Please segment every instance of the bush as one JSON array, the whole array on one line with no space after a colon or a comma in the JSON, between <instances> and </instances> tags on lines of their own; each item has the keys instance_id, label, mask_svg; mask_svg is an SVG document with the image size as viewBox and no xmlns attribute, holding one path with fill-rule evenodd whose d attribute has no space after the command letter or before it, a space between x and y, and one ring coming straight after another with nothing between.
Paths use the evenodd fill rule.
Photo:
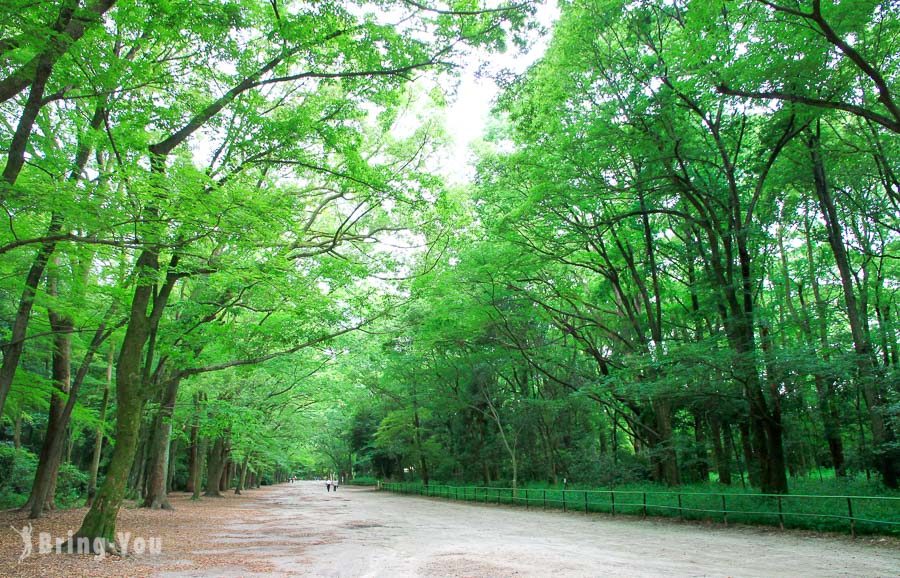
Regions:
<instances>
[{"instance_id":1,"label":"bush","mask_svg":"<svg viewBox=\"0 0 900 578\"><path fill-rule=\"evenodd\" d=\"M350 485L371 486L377 485L378 482L377 478L370 476L358 476L347 482Z\"/></svg>"},{"instance_id":2,"label":"bush","mask_svg":"<svg viewBox=\"0 0 900 578\"><path fill-rule=\"evenodd\" d=\"M86 494L88 482L88 474L80 470L71 464L65 463L60 466L60 468L57 479L56 498L57 504L64 508L69 507L75 507L81 505Z\"/></svg>"},{"instance_id":3,"label":"bush","mask_svg":"<svg viewBox=\"0 0 900 578\"><path fill-rule=\"evenodd\" d=\"M24 448L17 449L7 444L0 444L0 494L28 494L31 488L38 463L38 459L36 455Z\"/></svg>"}]
</instances>

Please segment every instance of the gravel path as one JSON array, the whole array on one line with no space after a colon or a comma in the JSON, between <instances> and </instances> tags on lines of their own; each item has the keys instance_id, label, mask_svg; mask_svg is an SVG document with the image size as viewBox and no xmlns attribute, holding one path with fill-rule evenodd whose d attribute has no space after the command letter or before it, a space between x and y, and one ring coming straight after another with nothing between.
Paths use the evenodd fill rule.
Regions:
<instances>
[{"instance_id":1,"label":"gravel path","mask_svg":"<svg viewBox=\"0 0 900 578\"><path fill-rule=\"evenodd\" d=\"M888 539L883 544L753 528L706 527L672 522L524 510L397 495L343 486L337 493L326 493L323 483L303 482L260 497L268 513L266 521L248 520L228 524L223 539L238 542L257 533L260 542L246 545L267 558L276 572L309 576L346 577L452 576L457 577L560 576L900 576L900 546Z\"/></svg>"}]
</instances>

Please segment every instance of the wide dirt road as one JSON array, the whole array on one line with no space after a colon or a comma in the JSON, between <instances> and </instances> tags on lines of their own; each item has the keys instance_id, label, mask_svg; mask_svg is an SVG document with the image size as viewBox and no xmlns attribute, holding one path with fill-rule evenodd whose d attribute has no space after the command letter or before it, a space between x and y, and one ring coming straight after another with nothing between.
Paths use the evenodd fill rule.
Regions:
<instances>
[{"instance_id":1,"label":"wide dirt road","mask_svg":"<svg viewBox=\"0 0 900 578\"><path fill-rule=\"evenodd\" d=\"M688 524L534 511L406 496L342 486L337 493L326 493L323 482L303 482L281 486L259 497L252 519L226 522L216 530L218 542L241 555L266 558L275 574L339 577L457 576L461 577L554 576L891 576L900 575L900 551L893 540L884 545L835 537L816 537L751 528L702 527ZM215 575L248 575L219 568L212 570ZM213 574L189 573L195 577Z\"/></svg>"}]
</instances>

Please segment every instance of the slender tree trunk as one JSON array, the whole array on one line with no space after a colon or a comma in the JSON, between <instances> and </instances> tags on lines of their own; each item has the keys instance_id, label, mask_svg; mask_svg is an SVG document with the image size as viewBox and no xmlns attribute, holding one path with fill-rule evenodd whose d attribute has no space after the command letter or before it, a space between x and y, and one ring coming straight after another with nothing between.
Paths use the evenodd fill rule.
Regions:
<instances>
[{"instance_id":1,"label":"slender tree trunk","mask_svg":"<svg viewBox=\"0 0 900 578\"><path fill-rule=\"evenodd\" d=\"M103 392L98 425L95 434L95 440L91 464L87 493L87 508L92 505L96 492L100 461L102 453L106 416L108 405L110 389L112 382L112 375L114 356L114 347L111 343L109 350L107 361L106 382Z\"/></svg>"},{"instance_id":2,"label":"slender tree trunk","mask_svg":"<svg viewBox=\"0 0 900 578\"><path fill-rule=\"evenodd\" d=\"M884 417L884 402L878 387L873 358L873 352L853 285L853 274L843 237L843 231L828 184L820 148L818 124L815 133L811 133L808 141L816 193L828 235L828 239L840 277L846 311L856 354L857 378L869 411L869 419L877 467L885 484L891 488L898 488L898 468L897 451L891 447L894 437L889 424Z\"/></svg>"},{"instance_id":3,"label":"slender tree trunk","mask_svg":"<svg viewBox=\"0 0 900 578\"><path fill-rule=\"evenodd\" d=\"M419 472L425 486L428 486L429 482L429 473L426 458L422 447L420 429L420 422L417 403L414 400L414 418L413 422L414 428L414 441L416 445L417 453L419 458L420 472Z\"/></svg>"},{"instance_id":4,"label":"slender tree trunk","mask_svg":"<svg viewBox=\"0 0 900 578\"><path fill-rule=\"evenodd\" d=\"M13 438L14 448L17 450L21 448L22 419L22 411L18 410L14 421Z\"/></svg>"},{"instance_id":5,"label":"slender tree trunk","mask_svg":"<svg viewBox=\"0 0 900 578\"><path fill-rule=\"evenodd\" d=\"M723 445L720 418L716 415L710 415L709 419L716 469L720 483L727 485L731 485L732 481L731 476L731 462L726 452L727 442Z\"/></svg>"},{"instance_id":6,"label":"slender tree trunk","mask_svg":"<svg viewBox=\"0 0 900 578\"><path fill-rule=\"evenodd\" d=\"M710 473L703 416L698 410L694 414L694 428L696 448L696 455L697 463L696 467L698 480L703 483L708 482Z\"/></svg>"},{"instance_id":7,"label":"slender tree trunk","mask_svg":"<svg viewBox=\"0 0 900 578\"><path fill-rule=\"evenodd\" d=\"M171 493L173 490L175 470L176 466L178 453L180 449L180 441L177 437L170 442L169 460L167 469L166 490L167 493Z\"/></svg>"},{"instance_id":8,"label":"slender tree trunk","mask_svg":"<svg viewBox=\"0 0 900 578\"><path fill-rule=\"evenodd\" d=\"M56 241L49 241L40 245L27 275L10 333L9 341L0 347L3 354L3 361L0 367L0 416L2 416L6 400L16 372L24 347L28 324L38 287L48 263L56 248ZM32 129L29 125L25 140L13 149L12 145L0 187L14 185L24 160L25 144ZM69 182L78 182L89 158L92 148L84 138L79 143L74 166L69 178ZM62 213L52 212L46 235L49 239L60 234L63 230L63 218ZM104 116L104 108L98 106L90 123L91 129L96 130L100 125ZM37 86L32 86L32 92L29 96L30 101L36 93ZM18 130L22 129L25 120L23 116ZM19 160L14 159L15 156L22 156ZM43 85L39 90L43 94Z\"/></svg>"},{"instance_id":9,"label":"slender tree trunk","mask_svg":"<svg viewBox=\"0 0 900 578\"><path fill-rule=\"evenodd\" d=\"M242 465L240 469L240 476L235 488L235 494L240 495L242 491L245 487L245 483L246 479L249 462L249 454L244 457Z\"/></svg>"},{"instance_id":10,"label":"slender tree trunk","mask_svg":"<svg viewBox=\"0 0 900 578\"><path fill-rule=\"evenodd\" d=\"M0 415L2 415L7 397L15 375L24 347L28 324L36 293L47 264L56 246L52 241L41 245L28 273L15 317L11 328L9 341L0 347L3 354L3 361L0 367ZM62 229L62 217L57 214L53 214L47 233L48 237L58 235Z\"/></svg>"}]
</instances>

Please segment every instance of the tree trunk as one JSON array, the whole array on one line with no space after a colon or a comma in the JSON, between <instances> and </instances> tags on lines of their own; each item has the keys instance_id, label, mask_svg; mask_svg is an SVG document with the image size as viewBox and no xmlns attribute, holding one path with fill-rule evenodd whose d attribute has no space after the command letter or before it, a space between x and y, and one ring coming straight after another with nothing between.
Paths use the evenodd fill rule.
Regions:
<instances>
[{"instance_id":1,"label":"tree trunk","mask_svg":"<svg viewBox=\"0 0 900 578\"><path fill-rule=\"evenodd\" d=\"M246 477L249 463L249 454L244 457L242 465L240 469L240 476L235 488L235 494L240 495L245 486Z\"/></svg>"},{"instance_id":2,"label":"tree trunk","mask_svg":"<svg viewBox=\"0 0 900 578\"><path fill-rule=\"evenodd\" d=\"M414 440L419 460L420 472L419 472L425 486L429 486L429 473L426 458L422 446L420 434L420 423L418 409L418 407L414 399L414 418L413 422L414 428Z\"/></svg>"},{"instance_id":3,"label":"tree trunk","mask_svg":"<svg viewBox=\"0 0 900 578\"><path fill-rule=\"evenodd\" d=\"M885 484L891 488L898 488L898 468L897 451L891 447L894 437L889 423L884 419L884 401L877 385L872 348L853 286L853 274L843 238L843 231L827 180L820 148L819 127L817 122L816 132L809 135L808 146L811 158L816 193L828 235L828 239L840 277L845 306L856 356L858 383L869 411L869 419L877 467Z\"/></svg>"},{"instance_id":4,"label":"tree trunk","mask_svg":"<svg viewBox=\"0 0 900 578\"><path fill-rule=\"evenodd\" d=\"M698 410L694 414L694 428L696 448L696 471L698 480L702 483L708 482L710 473L703 416Z\"/></svg>"},{"instance_id":5,"label":"tree trunk","mask_svg":"<svg viewBox=\"0 0 900 578\"><path fill-rule=\"evenodd\" d=\"M672 401L661 396L652 402L654 412L657 437L655 447L661 481L667 485L673 486L681 484L676 451L672 440L673 429L672 425L673 409Z\"/></svg>"},{"instance_id":6,"label":"tree trunk","mask_svg":"<svg viewBox=\"0 0 900 578\"><path fill-rule=\"evenodd\" d=\"M49 241L40 245L27 275L11 330L9 341L0 347L3 354L3 361L0 367L0 416L2 416L5 404L24 346L28 323L38 287L46 267L56 248L56 241ZM30 125L24 140L16 146L17 152L10 145L9 157L15 156L22 157L17 161L10 157L4 172L4 181L0 186L15 184L21 166L20 161L24 161L25 144L31 131ZM74 165L68 181L78 182L89 159L92 148L84 138L79 142ZM51 216L46 235L50 239L63 231L63 215L55 211ZM90 123L90 129L96 130L102 122L104 109L98 105ZM36 86L32 86L29 101L38 95ZM39 75L49 74L49 69L40 68ZM19 128L23 128L24 114ZM43 93L43 85L38 89ZM18 133L15 137L23 137Z\"/></svg>"},{"instance_id":7,"label":"tree trunk","mask_svg":"<svg viewBox=\"0 0 900 578\"><path fill-rule=\"evenodd\" d=\"M125 495L127 479L138 443L144 399L141 365L143 348L149 336L151 322L147 314L159 266L158 256L153 249L144 249L139 257L135 267L137 281L126 331L118 358L116 377L116 442L105 479L76 536L88 538L92 545L99 542L105 550L115 550L115 531L117 514ZM159 303L154 305L154 314L157 306L165 306Z\"/></svg>"},{"instance_id":8,"label":"tree trunk","mask_svg":"<svg viewBox=\"0 0 900 578\"><path fill-rule=\"evenodd\" d=\"M9 341L0 347L3 354L3 361L0 367L0 415L2 415L7 397L13 381L24 346L27 328L37 289L47 264L57 245L53 242L49 242L41 245L28 273L14 320L11 328ZM46 236L51 237L59 234L62 229L62 217L54 212Z\"/></svg>"},{"instance_id":9,"label":"tree trunk","mask_svg":"<svg viewBox=\"0 0 900 578\"><path fill-rule=\"evenodd\" d=\"M219 491L222 492L228 491L230 475L232 464L230 457L225 458L225 465L223 469L222 473L219 479ZM226 456L227 454L227 448L226 450Z\"/></svg>"},{"instance_id":10,"label":"tree trunk","mask_svg":"<svg viewBox=\"0 0 900 578\"><path fill-rule=\"evenodd\" d=\"M52 361L52 380L58 393L54 392L51 397L46 434L42 446L30 497L25 507L30 511L29 517L33 519L39 518L45 510L52 510L54 506L55 484L62 456L68 421L64 411L65 403L60 395L69 394L71 378L71 334L74 328L73 319L49 310L50 328L54 331ZM56 277L54 273L48 281L48 293L54 296L58 294Z\"/></svg>"},{"instance_id":11,"label":"tree trunk","mask_svg":"<svg viewBox=\"0 0 900 578\"><path fill-rule=\"evenodd\" d=\"M17 450L21 448L22 417L22 411L18 410L14 421L13 438L14 448Z\"/></svg>"},{"instance_id":12,"label":"tree trunk","mask_svg":"<svg viewBox=\"0 0 900 578\"><path fill-rule=\"evenodd\" d=\"M177 437L171 441L169 455L169 461L167 470L166 489L166 493L171 493L173 490L175 470L178 453L180 449L180 441Z\"/></svg>"},{"instance_id":13,"label":"tree trunk","mask_svg":"<svg viewBox=\"0 0 900 578\"><path fill-rule=\"evenodd\" d=\"M199 488L201 471L200 464L201 454L199 450L200 439L199 434L200 404L200 393L193 394L193 410L190 433L190 438L189 459L188 468L189 474L186 491L193 493Z\"/></svg>"},{"instance_id":14,"label":"tree trunk","mask_svg":"<svg viewBox=\"0 0 900 578\"><path fill-rule=\"evenodd\" d=\"M775 364L771 338L768 327L765 323L760 329L762 350L765 356L766 373L769 386L770 410L765 423L767 436L769 463L769 492L776 493L785 493L787 489L787 482L783 438L781 379Z\"/></svg>"},{"instance_id":15,"label":"tree trunk","mask_svg":"<svg viewBox=\"0 0 900 578\"><path fill-rule=\"evenodd\" d=\"M709 421L713 446L714 457L716 465L716 469L720 483L727 485L731 485L732 481L731 476L731 464L726 452L725 447L728 443L723 444L720 420L719 416L715 415L709 415Z\"/></svg>"},{"instance_id":16,"label":"tree trunk","mask_svg":"<svg viewBox=\"0 0 900 578\"><path fill-rule=\"evenodd\" d=\"M86 507L90 507L92 505L96 492L100 461L102 452L104 436L104 429L108 404L110 389L112 382L112 375L114 356L114 346L110 345L107 361L106 383L104 387L100 411L99 422L95 434L95 440L88 483Z\"/></svg>"},{"instance_id":17,"label":"tree trunk","mask_svg":"<svg viewBox=\"0 0 900 578\"><path fill-rule=\"evenodd\" d=\"M212 497L222 497L220 490L221 479L225 464L225 442L224 437L217 437L209 453L207 472L207 481L206 490L203 496Z\"/></svg>"},{"instance_id":18,"label":"tree trunk","mask_svg":"<svg viewBox=\"0 0 900 578\"><path fill-rule=\"evenodd\" d=\"M202 486L202 474L206 452L206 444L205 439L198 438L197 444L192 450L196 455L192 464L190 473L191 483L193 487L191 491L192 493L192 500L199 500L201 496Z\"/></svg>"},{"instance_id":19,"label":"tree trunk","mask_svg":"<svg viewBox=\"0 0 900 578\"><path fill-rule=\"evenodd\" d=\"M166 388L155 423L149 448L148 466L149 470L143 506L153 509L173 509L167 497L166 489L168 477L169 456L172 425L172 419L180 378L177 374L166 378Z\"/></svg>"}]
</instances>

